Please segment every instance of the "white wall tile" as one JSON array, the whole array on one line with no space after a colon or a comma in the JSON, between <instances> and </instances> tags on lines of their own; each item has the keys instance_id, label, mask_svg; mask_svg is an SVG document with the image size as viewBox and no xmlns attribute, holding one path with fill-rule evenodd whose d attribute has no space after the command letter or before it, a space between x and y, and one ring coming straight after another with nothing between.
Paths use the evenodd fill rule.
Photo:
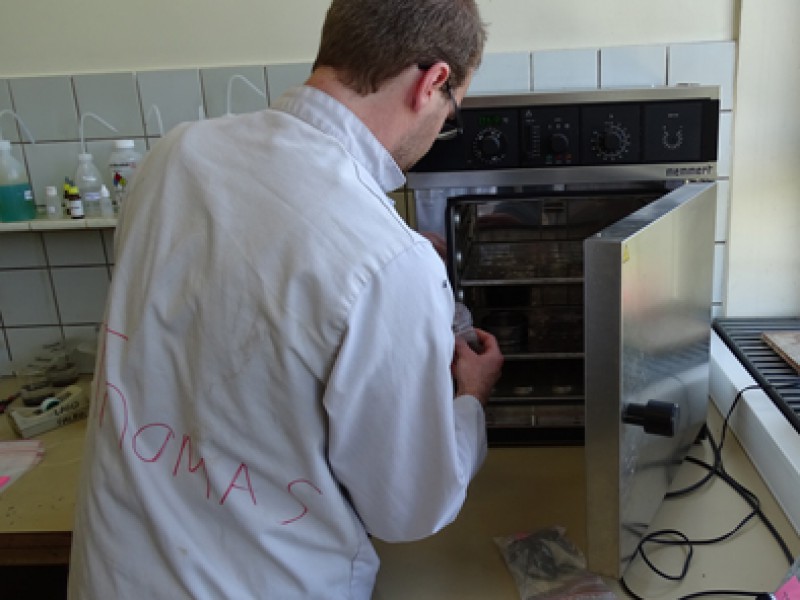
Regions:
<instances>
[{"instance_id":1,"label":"white wall tile","mask_svg":"<svg viewBox=\"0 0 800 600\"><path fill-rule=\"evenodd\" d=\"M109 139L144 136L142 114L134 73L109 73L102 74L74 75L73 79L80 117L84 119L83 128L84 138L92 138ZM116 133L94 119L84 116L90 112L103 119L116 128Z\"/></svg>"},{"instance_id":2,"label":"white wall tile","mask_svg":"<svg viewBox=\"0 0 800 600\"><path fill-rule=\"evenodd\" d=\"M141 72L137 74L137 78L145 126L146 135L151 137L160 136L182 122L198 120L198 108L202 103L200 76L198 69ZM163 126L163 133L159 128Z\"/></svg>"},{"instance_id":3,"label":"white wall tile","mask_svg":"<svg viewBox=\"0 0 800 600\"><path fill-rule=\"evenodd\" d=\"M23 120L37 142L78 140L78 115L74 97L71 78L64 76L22 78L9 80L12 98L17 109L17 113Z\"/></svg>"},{"instance_id":4,"label":"white wall tile","mask_svg":"<svg viewBox=\"0 0 800 600\"><path fill-rule=\"evenodd\" d=\"M719 85L721 89L720 97L722 110L729 110L733 109L733 100L736 57L736 45L734 41L728 42L719 42L679 44L669 46L668 75L668 85L672 86L683 84Z\"/></svg>"},{"instance_id":5,"label":"white wall tile","mask_svg":"<svg viewBox=\"0 0 800 600\"><path fill-rule=\"evenodd\" d=\"M35 327L13 328L7 329L7 334L9 342L9 351L11 358L11 368L15 369L30 362L41 349L45 345L61 341L62 340L61 329L56 326L50 326L48 327Z\"/></svg>"},{"instance_id":6,"label":"white wall tile","mask_svg":"<svg viewBox=\"0 0 800 600\"><path fill-rule=\"evenodd\" d=\"M0 235L0 268L9 267L25 268L30 267L42 267L46 265L45 255L40 234L31 232L7 232Z\"/></svg>"},{"instance_id":7,"label":"white wall tile","mask_svg":"<svg viewBox=\"0 0 800 600\"><path fill-rule=\"evenodd\" d=\"M107 263L113 265L115 261L114 254L114 245L115 229L102 229L101 233L107 261Z\"/></svg>"},{"instance_id":8,"label":"white wall tile","mask_svg":"<svg viewBox=\"0 0 800 600\"><path fill-rule=\"evenodd\" d=\"M715 242L726 242L728 238L730 201L730 184L729 180L718 180L717 185L716 224L715 225Z\"/></svg>"},{"instance_id":9,"label":"white wall tile","mask_svg":"<svg viewBox=\"0 0 800 600\"><path fill-rule=\"evenodd\" d=\"M267 87L264 66L237 66L202 69L200 73L202 82L202 88L206 114L210 118L219 117L228 114L241 114L265 109L267 105ZM228 90L230 86L230 106L228 106Z\"/></svg>"},{"instance_id":10,"label":"white wall tile","mask_svg":"<svg viewBox=\"0 0 800 600\"><path fill-rule=\"evenodd\" d=\"M531 55L527 53L497 53L484 55L480 66L474 75L468 91L469 95L474 95L488 93L503 93L528 92L531 88Z\"/></svg>"},{"instance_id":11,"label":"white wall tile","mask_svg":"<svg viewBox=\"0 0 800 600\"><path fill-rule=\"evenodd\" d=\"M665 45L647 45L645 46L635 46L604 48L600 49L600 87L605 88L642 87L654 87L666 85L667 49Z\"/></svg>"},{"instance_id":12,"label":"white wall tile","mask_svg":"<svg viewBox=\"0 0 800 600\"><path fill-rule=\"evenodd\" d=\"M84 265L104 265L106 261L100 230L85 230L83 231L59 231L43 233L43 236L49 262L53 266Z\"/></svg>"},{"instance_id":13,"label":"white wall tile","mask_svg":"<svg viewBox=\"0 0 800 600\"><path fill-rule=\"evenodd\" d=\"M41 269L24 270L0 271L0 311L3 317L3 322L6 327L30 325L53 325L58 324L58 315L47 270Z\"/></svg>"},{"instance_id":14,"label":"white wall tile","mask_svg":"<svg viewBox=\"0 0 800 600\"><path fill-rule=\"evenodd\" d=\"M731 112L725 111L720 113L719 132L718 158L717 171L719 177L730 177L732 170L733 146L733 116Z\"/></svg>"},{"instance_id":15,"label":"white wall tile","mask_svg":"<svg viewBox=\"0 0 800 600\"><path fill-rule=\"evenodd\" d=\"M80 267L78 268L61 268L52 270L53 283L63 324L74 324L97 323L102 321L109 284L109 275L106 267Z\"/></svg>"},{"instance_id":16,"label":"white wall tile","mask_svg":"<svg viewBox=\"0 0 800 600\"><path fill-rule=\"evenodd\" d=\"M93 325L89 326L67 326L63 327L66 346L71 351L78 368L81 373L91 373L94 369L96 355L86 351L90 349L96 353L99 325Z\"/></svg>"},{"instance_id":17,"label":"white wall tile","mask_svg":"<svg viewBox=\"0 0 800 600\"><path fill-rule=\"evenodd\" d=\"M11 376L13 372L8 344L6 342L5 336L0 335L0 377Z\"/></svg>"},{"instance_id":18,"label":"white wall tile","mask_svg":"<svg viewBox=\"0 0 800 600\"><path fill-rule=\"evenodd\" d=\"M722 243L716 243L714 251L713 275L712 302L722 304L724 300L724 283L725 271L726 245Z\"/></svg>"},{"instance_id":19,"label":"white wall tile","mask_svg":"<svg viewBox=\"0 0 800 600\"><path fill-rule=\"evenodd\" d=\"M276 101L284 92L293 87L303 84L307 79L311 73L312 63L292 63L288 64L270 65L266 67L268 96L270 104Z\"/></svg>"},{"instance_id":20,"label":"white wall tile","mask_svg":"<svg viewBox=\"0 0 800 600\"><path fill-rule=\"evenodd\" d=\"M598 51L593 49L574 49L572 50L537 51L532 54L532 74L534 91L542 91L566 89L592 89L598 87Z\"/></svg>"},{"instance_id":21,"label":"white wall tile","mask_svg":"<svg viewBox=\"0 0 800 600\"><path fill-rule=\"evenodd\" d=\"M2 118L0 118L0 139L5 139L14 142L20 141L16 121L12 115L4 113ZM13 109L8 81L4 79L0 79L0 111Z\"/></svg>"}]
</instances>

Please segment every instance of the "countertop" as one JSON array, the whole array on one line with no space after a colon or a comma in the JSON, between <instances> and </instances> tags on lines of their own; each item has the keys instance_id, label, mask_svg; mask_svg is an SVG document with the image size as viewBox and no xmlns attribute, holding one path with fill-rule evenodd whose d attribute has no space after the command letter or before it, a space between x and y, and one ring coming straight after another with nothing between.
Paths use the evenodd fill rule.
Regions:
<instances>
[{"instance_id":1,"label":"countertop","mask_svg":"<svg viewBox=\"0 0 800 600\"><path fill-rule=\"evenodd\" d=\"M430 539L406 544L375 543L382 561L373 600L519 600L518 590L492 538L557 525L566 527L566 535L582 552L586 550L584 460L582 447L551 448L491 449L487 461L471 486L467 502L455 522ZM638 557L623 576L633 592L650 600L671 599L709 589L774 591L789 569L788 562L762 522L755 518L730 540L713 545L696 546L689 571L682 582L670 582L659 577ZM749 506L724 482L717 478L689 496L665 501L650 529L679 529L691 539L713 538L732 529L749 513ZM723 464L730 475L758 495L764 512L783 537L794 557L800 556L800 539L736 440L729 432L723 451ZM684 557L681 549L654 549L648 556L661 568L677 575ZM704 476L704 469L684 461L677 474L671 489L680 489ZM708 421L713 436L719 443L722 418L711 403ZM707 444L693 448L692 455L709 463L712 458ZM606 584L621 598L627 598L618 581L606 579Z\"/></svg>"},{"instance_id":2,"label":"countertop","mask_svg":"<svg viewBox=\"0 0 800 600\"><path fill-rule=\"evenodd\" d=\"M557 525L565 527L567 536L581 551L586 551L584 462L583 447L544 447L536 448L491 448L486 462L473 483L460 516L440 533L420 542L401 544L374 542L382 561L373 600L518 600L518 591L492 538ZM44 460L0 495L0 564L65 564L68 560L76 487L86 422L82 420L39 436L45 447ZM649 599L673 599L682 595L711 588L774 590L789 568L787 562L762 523L754 520L729 542L695 548L693 563L684 582L670 583L649 572L640 558L633 562L625 577L634 592ZM717 480L684 499L665 501L652 527L679 529L692 538L712 537L730 529L748 513L745 503L723 481ZM794 556L800 555L800 540L736 441L729 434L723 455L727 471L759 496L765 512L783 536ZM662 567L674 570L682 553L675 550L656 550L651 556ZM703 470L684 462L673 486L682 487L700 477ZM709 422L717 440L721 419L714 405L709 406ZM0 416L0 439L14 439L5 416ZM0 398L13 391L13 382L0 379ZM697 446L692 453L709 461L707 446ZM626 597L615 580L606 582L622 598Z\"/></svg>"}]
</instances>

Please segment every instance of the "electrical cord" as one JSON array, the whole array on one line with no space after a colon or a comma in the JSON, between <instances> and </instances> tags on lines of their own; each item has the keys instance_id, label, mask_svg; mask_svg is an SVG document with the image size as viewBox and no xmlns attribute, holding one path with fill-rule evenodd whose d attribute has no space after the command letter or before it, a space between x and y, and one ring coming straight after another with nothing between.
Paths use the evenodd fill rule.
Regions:
<instances>
[{"instance_id":1,"label":"electrical cord","mask_svg":"<svg viewBox=\"0 0 800 600\"><path fill-rule=\"evenodd\" d=\"M749 521L758 516L781 548L790 566L793 564L794 559L787 545L775 527L762 511L758 497L752 492L728 474L723 465L722 452L730 419L734 410L746 391L760 389L759 385L750 385L738 391L723 421L719 445L717 445L709 429L705 426L708 441L713 454L713 464L709 464L692 456L685 457L687 461L708 470L706 475L696 482L686 487L666 494L665 498L675 498L684 496L700 488L715 476L720 478L739 494L753 510L728 532L713 538L698 540L691 540L682 532L672 529L655 531L642 537L632 555L632 559L640 555L649 568L664 579L675 581L681 581L688 571L694 551L694 546L714 544L729 539L738 533ZM645 545L649 543L684 547L688 549L679 575L666 573L654 565L645 551ZM774 597L769 592L736 590L707 590L683 596L677 600L687 600L703 597L749 597L758 600L766 600ZM630 589L623 576L619 582L625 593L637 600L645 600ZM793 383L786 387L792 387L799 384Z\"/></svg>"}]
</instances>

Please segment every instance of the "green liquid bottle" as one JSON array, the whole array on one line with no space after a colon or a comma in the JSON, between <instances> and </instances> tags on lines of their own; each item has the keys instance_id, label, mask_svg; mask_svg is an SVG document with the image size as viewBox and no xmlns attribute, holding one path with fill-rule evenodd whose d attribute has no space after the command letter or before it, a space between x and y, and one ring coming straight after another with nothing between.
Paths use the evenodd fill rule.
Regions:
<instances>
[{"instance_id":1,"label":"green liquid bottle","mask_svg":"<svg viewBox=\"0 0 800 600\"><path fill-rule=\"evenodd\" d=\"M11 155L11 143L7 140L0 140L0 221L5 222L32 220L36 215L36 208L31 189L23 165Z\"/></svg>"}]
</instances>

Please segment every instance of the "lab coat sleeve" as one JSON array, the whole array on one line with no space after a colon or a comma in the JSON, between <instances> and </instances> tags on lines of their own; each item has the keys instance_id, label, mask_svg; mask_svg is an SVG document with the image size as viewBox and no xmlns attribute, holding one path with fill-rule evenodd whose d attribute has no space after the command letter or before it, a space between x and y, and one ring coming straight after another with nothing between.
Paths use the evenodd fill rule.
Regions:
<instances>
[{"instance_id":1,"label":"lab coat sleeve","mask_svg":"<svg viewBox=\"0 0 800 600\"><path fill-rule=\"evenodd\" d=\"M442 262L424 241L402 253L364 285L352 307L347 328L323 401L329 418L329 463L370 534L387 541L407 541L429 536L452 521L462 506L468 484L486 456L484 409L473 396L454 397L450 367L455 344L452 331L453 299Z\"/></svg>"}]
</instances>

